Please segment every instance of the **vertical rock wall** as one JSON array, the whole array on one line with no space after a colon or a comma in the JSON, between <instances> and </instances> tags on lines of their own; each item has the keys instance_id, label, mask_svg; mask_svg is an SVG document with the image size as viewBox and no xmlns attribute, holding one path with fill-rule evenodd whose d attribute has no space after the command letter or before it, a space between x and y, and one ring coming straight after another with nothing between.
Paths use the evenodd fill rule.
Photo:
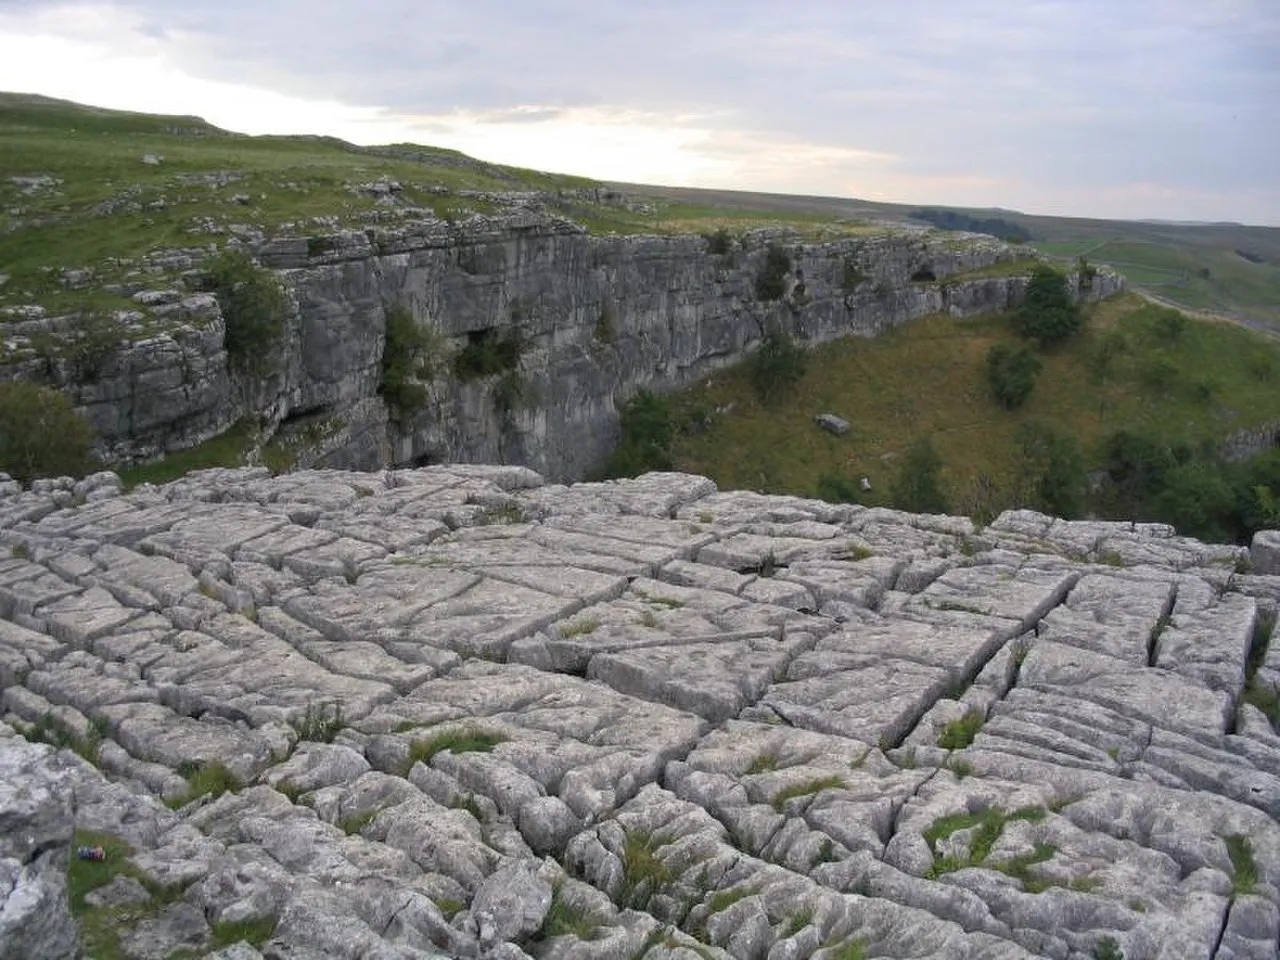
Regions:
<instances>
[{"instance_id":1,"label":"vertical rock wall","mask_svg":"<svg viewBox=\"0 0 1280 960\"><path fill-rule=\"evenodd\" d=\"M756 233L716 255L701 236L593 237L569 222L517 216L499 220L476 218L459 227L430 222L403 228L268 242L258 253L263 263L279 271L291 292L292 312L274 375L261 382L242 380L226 370L221 318L205 296L168 304L168 330L111 358L94 382L77 388L110 456L139 456L191 446L250 416L288 432L310 431L300 443L300 464L354 468L455 461L523 463L556 480L577 478L602 461L617 439L617 407L639 389L676 390L741 358L775 325L810 343L878 333L916 317L944 311L962 317L1015 306L1025 288L1025 277L964 278L966 274L1032 254L986 238L926 232L880 233L825 243L803 243L781 234ZM518 331L523 347L517 380L441 378L431 385L431 402L405 422L392 421L379 398L387 309L400 304L454 348ZM792 262L781 300L763 303L754 289L771 241L782 245ZM1101 298L1119 290L1121 278L1104 270L1080 297Z\"/></svg>"}]
</instances>

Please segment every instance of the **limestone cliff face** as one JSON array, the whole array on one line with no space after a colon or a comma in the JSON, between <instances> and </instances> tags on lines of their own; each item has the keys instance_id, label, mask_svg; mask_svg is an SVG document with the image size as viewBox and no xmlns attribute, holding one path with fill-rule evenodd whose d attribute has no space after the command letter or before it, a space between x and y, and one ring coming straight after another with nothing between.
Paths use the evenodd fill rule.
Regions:
<instances>
[{"instance_id":1,"label":"limestone cliff face","mask_svg":"<svg viewBox=\"0 0 1280 960\"><path fill-rule=\"evenodd\" d=\"M447 461L523 463L556 480L578 478L605 457L617 438L617 407L639 389L674 390L739 359L776 323L809 343L876 334L911 319L940 311L963 317L1017 305L1025 285L1024 277L964 278L969 273L1030 254L985 238L918 232L882 233L824 243L802 243L782 235L752 234L725 254L715 254L701 237L600 237L565 221L518 216L449 225L435 221L402 228L268 242L257 252L263 264L277 270L291 293L292 313L273 376L258 383L228 373L217 304L207 297L188 297L157 308L167 319L164 332L120 351L103 365L95 382L79 387L81 403L96 423L109 456L138 456L185 447L217 434L249 414L295 438L301 464L352 468ZM524 346L516 381L493 376L462 382L448 374L431 385L431 404L407 421L394 422L379 397L387 308L399 304L411 310L416 322L445 336L455 349L518 329ZM792 261L781 300L761 303L754 288L770 242L781 243ZM1104 270L1086 291L1071 277L1076 296L1095 300L1119 290L1122 279Z\"/></svg>"}]
</instances>

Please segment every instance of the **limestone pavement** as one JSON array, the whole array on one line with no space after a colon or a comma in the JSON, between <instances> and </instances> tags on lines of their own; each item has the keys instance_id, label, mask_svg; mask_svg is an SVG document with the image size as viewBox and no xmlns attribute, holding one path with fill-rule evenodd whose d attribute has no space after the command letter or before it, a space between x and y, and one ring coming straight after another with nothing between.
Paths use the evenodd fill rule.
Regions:
<instances>
[{"instance_id":1,"label":"limestone pavement","mask_svg":"<svg viewBox=\"0 0 1280 960\"><path fill-rule=\"evenodd\" d=\"M525 467L452 466L380 473L205 471L165 487L122 492L115 475L0 486L0 957L86 956L381 960L408 957L808 960L894 958L1275 958L1280 923L1280 737L1243 690L1280 684L1280 645L1261 655L1275 619L1280 576L1245 573L1248 550L1185 540L1163 525L1062 521L1020 510L991 523L716 489L706 478L666 473L601 484L551 485ZM73 918L67 910L68 849L88 838L107 847L96 881L72 870Z\"/></svg>"}]
</instances>

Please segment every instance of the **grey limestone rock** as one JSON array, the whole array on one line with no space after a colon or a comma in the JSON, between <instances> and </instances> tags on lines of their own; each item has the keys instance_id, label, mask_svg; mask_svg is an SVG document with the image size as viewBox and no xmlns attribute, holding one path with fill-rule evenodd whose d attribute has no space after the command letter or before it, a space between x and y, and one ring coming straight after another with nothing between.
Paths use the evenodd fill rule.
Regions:
<instances>
[{"instance_id":1,"label":"grey limestone rock","mask_svg":"<svg viewBox=\"0 0 1280 960\"><path fill-rule=\"evenodd\" d=\"M658 473L623 482L553 486L525 467L462 465L369 474L312 470L274 477L257 468L197 473L164 488L123 492L110 476L57 482L0 491L0 543L25 547L0 562L0 823L29 824L0 831L0 929L48 939L51 956L69 956L74 929L60 910L73 824L128 845L84 906L116 915L126 958L207 953L234 929L252 942L222 950L224 960L433 957L816 958L845 955L1084 960L1111 936L1128 957L1273 957L1280 925L1280 734L1242 690L1280 675L1279 653L1251 666L1249 645L1280 597L1274 576L1232 574L1233 554L1149 524L1068 523L1028 511L1008 512L977 536L971 521L725 490L699 477ZM1103 551L1129 558L1123 568L1096 562Z\"/></svg>"},{"instance_id":2,"label":"grey limestone rock","mask_svg":"<svg viewBox=\"0 0 1280 960\"><path fill-rule=\"evenodd\" d=\"M470 909L470 922L481 945L528 939L540 929L551 905L553 893L551 883L539 875L537 861L518 861L501 868L488 876L477 890Z\"/></svg>"},{"instance_id":3,"label":"grey limestone rock","mask_svg":"<svg viewBox=\"0 0 1280 960\"><path fill-rule=\"evenodd\" d=\"M1280 531L1272 530L1262 530L1254 534L1249 555L1251 572L1260 575L1275 575L1280 574Z\"/></svg>"},{"instance_id":4,"label":"grey limestone rock","mask_svg":"<svg viewBox=\"0 0 1280 960\"><path fill-rule=\"evenodd\" d=\"M72 781L50 748L27 744L24 740L0 733L0 956L8 960L60 960L73 955L78 934L67 903L66 871L75 822L70 786Z\"/></svg>"},{"instance_id":5,"label":"grey limestone rock","mask_svg":"<svg viewBox=\"0 0 1280 960\"><path fill-rule=\"evenodd\" d=\"M844 419L833 414L828 413L815 416L815 423L823 429L837 436L842 436L848 433L850 429L850 424Z\"/></svg>"}]
</instances>

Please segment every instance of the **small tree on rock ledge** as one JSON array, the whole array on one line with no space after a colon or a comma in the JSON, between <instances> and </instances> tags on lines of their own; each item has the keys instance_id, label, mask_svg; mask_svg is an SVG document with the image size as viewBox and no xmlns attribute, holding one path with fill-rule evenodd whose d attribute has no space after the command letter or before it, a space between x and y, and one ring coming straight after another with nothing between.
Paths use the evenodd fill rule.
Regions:
<instances>
[{"instance_id":1,"label":"small tree on rock ledge","mask_svg":"<svg viewBox=\"0 0 1280 960\"><path fill-rule=\"evenodd\" d=\"M1042 348L1058 344L1076 334L1083 325L1083 315L1072 299L1064 275L1043 264L1036 267L1029 281L1023 302L1014 315L1014 327L1022 335L1035 340Z\"/></svg>"},{"instance_id":2,"label":"small tree on rock ledge","mask_svg":"<svg viewBox=\"0 0 1280 960\"><path fill-rule=\"evenodd\" d=\"M756 295L762 301L776 301L781 299L786 291L786 278L791 269L791 260L783 247L775 242L768 245L765 262L756 277Z\"/></svg>"}]
</instances>

